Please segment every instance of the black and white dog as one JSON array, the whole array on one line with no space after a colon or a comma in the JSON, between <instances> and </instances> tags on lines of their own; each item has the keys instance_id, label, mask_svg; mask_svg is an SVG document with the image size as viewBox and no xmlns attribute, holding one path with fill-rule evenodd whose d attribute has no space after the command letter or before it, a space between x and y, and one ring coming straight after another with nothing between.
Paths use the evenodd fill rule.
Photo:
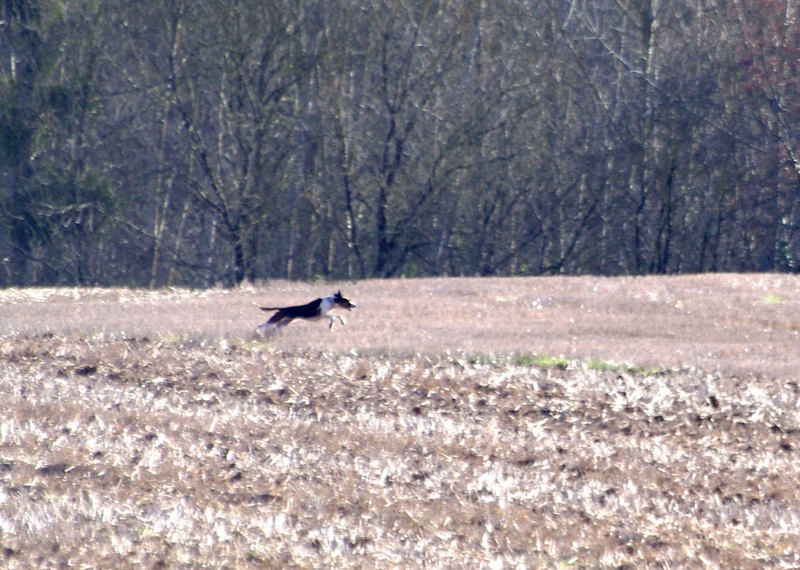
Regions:
<instances>
[{"instance_id":1,"label":"black and white dog","mask_svg":"<svg viewBox=\"0 0 800 570\"><path fill-rule=\"evenodd\" d=\"M265 335L269 335L277 329L284 327L296 319L313 320L328 318L330 322L329 328L333 328L334 320L338 319L344 326L344 321L341 316L329 314L333 308L344 308L350 310L357 306L349 300L342 296L339 290L331 296L319 298L304 305L285 307L258 307L262 310L269 311L277 311L269 320L257 327L257 331Z\"/></svg>"}]
</instances>

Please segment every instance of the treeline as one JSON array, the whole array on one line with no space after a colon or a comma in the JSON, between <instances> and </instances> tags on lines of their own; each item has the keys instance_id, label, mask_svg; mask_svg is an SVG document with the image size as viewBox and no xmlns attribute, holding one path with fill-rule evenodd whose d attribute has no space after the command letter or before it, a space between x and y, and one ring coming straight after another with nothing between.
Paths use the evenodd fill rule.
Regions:
<instances>
[{"instance_id":1,"label":"treeline","mask_svg":"<svg viewBox=\"0 0 800 570\"><path fill-rule=\"evenodd\" d=\"M295 0L0 0L0 286L56 284L201 287L268 278L329 279L430 275L635 274L719 271L797 271L800 266L800 29L797 0L355 0L351 2Z\"/></svg>"}]
</instances>

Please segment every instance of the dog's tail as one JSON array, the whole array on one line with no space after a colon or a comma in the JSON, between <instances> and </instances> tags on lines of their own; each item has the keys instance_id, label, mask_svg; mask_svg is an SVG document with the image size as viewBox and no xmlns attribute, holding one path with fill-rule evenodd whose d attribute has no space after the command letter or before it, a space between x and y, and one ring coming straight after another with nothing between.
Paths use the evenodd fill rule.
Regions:
<instances>
[{"instance_id":1,"label":"dog's tail","mask_svg":"<svg viewBox=\"0 0 800 570\"><path fill-rule=\"evenodd\" d=\"M262 310L267 311L274 311L282 309L279 307L265 307L261 306L256 303L253 303L255 306Z\"/></svg>"}]
</instances>

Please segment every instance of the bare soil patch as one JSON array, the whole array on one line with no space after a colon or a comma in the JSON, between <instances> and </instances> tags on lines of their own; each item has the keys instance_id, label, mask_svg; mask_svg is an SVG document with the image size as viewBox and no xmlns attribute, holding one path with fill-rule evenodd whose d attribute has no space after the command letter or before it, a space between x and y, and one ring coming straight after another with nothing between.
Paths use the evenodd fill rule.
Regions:
<instances>
[{"instance_id":1,"label":"bare soil patch","mask_svg":"<svg viewBox=\"0 0 800 570\"><path fill-rule=\"evenodd\" d=\"M273 283L231 291L162 291L34 289L0 291L0 558L7 567L244 567L753 568L800 566L800 500L795 491L798 478L800 279L773 275L716 275L660 278L443 279L322 284ZM330 332L325 323L297 323L266 342L254 334L255 326L269 316L251 305L302 303L338 288L360 306Z\"/></svg>"}]
</instances>

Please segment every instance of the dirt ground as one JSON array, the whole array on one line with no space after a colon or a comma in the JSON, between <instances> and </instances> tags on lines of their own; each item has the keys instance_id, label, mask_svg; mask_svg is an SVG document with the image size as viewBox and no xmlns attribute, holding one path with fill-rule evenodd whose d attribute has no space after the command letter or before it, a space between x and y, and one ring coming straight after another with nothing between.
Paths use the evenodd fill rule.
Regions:
<instances>
[{"instance_id":1,"label":"dirt ground","mask_svg":"<svg viewBox=\"0 0 800 570\"><path fill-rule=\"evenodd\" d=\"M800 278L783 275L705 275L637 278L423 279L324 284L273 282L229 290L24 289L0 291L0 515L0 559L6 567L369 568L422 567L513 568L800 568L800 498L795 491L799 473ZM257 336L254 327L270 316L253 306L303 303L338 289L359 305L330 331L325 323L295 323L268 340Z\"/></svg>"}]
</instances>

